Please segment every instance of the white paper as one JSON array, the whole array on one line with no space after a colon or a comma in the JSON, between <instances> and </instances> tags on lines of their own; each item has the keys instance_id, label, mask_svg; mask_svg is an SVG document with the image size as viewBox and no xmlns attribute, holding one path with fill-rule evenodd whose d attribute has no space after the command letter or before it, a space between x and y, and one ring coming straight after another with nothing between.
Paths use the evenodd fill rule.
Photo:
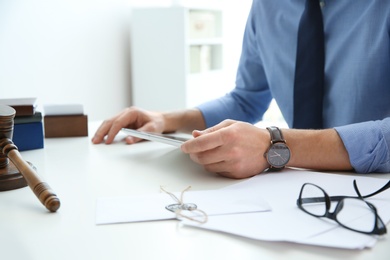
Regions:
<instances>
[{"instance_id":1,"label":"white paper","mask_svg":"<svg viewBox=\"0 0 390 260\"><path fill-rule=\"evenodd\" d=\"M42 107L44 107L44 112L45 116L65 115L80 115L84 114L83 104L46 104Z\"/></svg>"},{"instance_id":2,"label":"white paper","mask_svg":"<svg viewBox=\"0 0 390 260\"><path fill-rule=\"evenodd\" d=\"M384 185L388 180L375 178L310 172L286 170L282 172L262 174L240 183L225 188L225 190L241 190L250 189L256 191L257 196L265 198L272 208L270 212L217 216L211 216L206 224L198 225L184 220L185 224L202 228L229 233L258 240L279 241L287 241L314 245L352 249L360 249L373 246L376 242L376 237L355 232L342 228L335 222L329 219L313 217L302 211L295 205L302 185L307 182L313 183L323 188L329 196L342 195L356 196L353 186L353 180L356 179L359 189L363 195L374 192ZM385 223L389 223L390 219L390 189L367 199L377 207L380 216Z\"/></svg>"},{"instance_id":3,"label":"white paper","mask_svg":"<svg viewBox=\"0 0 390 260\"><path fill-rule=\"evenodd\" d=\"M99 198L97 201L96 214L96 224L105 224L144 221L171 219L176 218L176 214L164 208L168 205L177 203L171 196L164 192L144 195L137 196ZM237 189L232 190L218 190L196 191L186 191L183 196L183 203L193 203L197 205L198 209L204 211L208 216L217 215L267 211L271 210L267 202L260 197L256 195L256 192L250 189L243 190ZM176 191L175 196L180 198L181 193Z\"/></svg>"}]
</instances>

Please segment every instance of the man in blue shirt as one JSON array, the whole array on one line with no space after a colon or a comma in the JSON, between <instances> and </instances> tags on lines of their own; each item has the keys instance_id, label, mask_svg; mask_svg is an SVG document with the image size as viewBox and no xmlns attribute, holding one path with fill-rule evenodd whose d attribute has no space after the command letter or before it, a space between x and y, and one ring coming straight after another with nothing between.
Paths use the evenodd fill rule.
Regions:
<instances>
[{"instance_id":1,"label":"man in blue shirt","mask_svg":"<svg viewBox=\"0 0 390 260\"><path fill-rule=\"evenodd\" d=\"M135 107L129 108L101 125L93 139L93 143L101 143L105 138L108 145L123 126L145 131L162 132L171 132L179 130L206 129L192 131L195 138L182 145L182 151L189 154L192 160L204 166L206 170L234 178L244 178L260 173L270 166L264 155L270 147L270 132L251 125L261 120L273 97L276 100L288 125L292 128L293 112L294 76L297 44L297 34L299 22L305 6L305 1L276 0L272 1L254 0L245 29L242 52L236 79L236 88L230 93L218 99L202 104L196 108L168 113L160 113L145 111ZM325 39L325 81L323 103L323 129L282 129L283 136L292 153L287 166L324 170L354 170L361 173L372 172L390 172L390 1L373 0L341 1L321 0ZM129 136L126 141L131 144L139 140Z\"/></svg>"}]
</instances>

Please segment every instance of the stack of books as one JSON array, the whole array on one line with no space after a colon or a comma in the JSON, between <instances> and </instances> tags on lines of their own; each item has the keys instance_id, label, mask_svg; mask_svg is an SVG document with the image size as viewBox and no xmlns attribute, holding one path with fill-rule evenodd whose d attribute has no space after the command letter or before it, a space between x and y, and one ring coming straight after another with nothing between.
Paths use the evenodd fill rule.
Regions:
<instances>
[{"instance_id":1,"label":"stack of books","mask_svg":"<svg viewBox=\"0 0 390 260\"><path fill-rule=\"evenodd\" d=\"M40 149L44 147L43 127L42 112L36 111L37 103L37 98L16 98L12 99L0 99L0 104L10 106L14 108L16 112L14 120L14 128L12 142L17 146L19 151L31 150L36 149Z\"/></svg>"},{"instance_id":2,"label":"stack of books","mask_svg":"<svg viewBox=\"0 0 390 260\"><path fill-rule=\"evenodd\" d=\"M81 104L54 104L52 105L44 105L44 124L45 136L46 138L61 137L75 137L88 136L88 120L87 115L84 114L83 107Z\"/></svg>"}]
</instances>

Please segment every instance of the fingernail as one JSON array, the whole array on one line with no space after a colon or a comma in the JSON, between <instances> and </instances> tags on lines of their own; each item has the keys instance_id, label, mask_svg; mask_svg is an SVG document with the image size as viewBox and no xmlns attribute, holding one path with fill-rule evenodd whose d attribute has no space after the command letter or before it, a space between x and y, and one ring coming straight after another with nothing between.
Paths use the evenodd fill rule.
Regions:
<instances>
[{"instance_id":1,"label":"fingernail","mask_svg":"<svg viewBox=\"0 0 390 260\"><path fill-rule=\"evenodd\" d=\"M203 131L199 130L193 130L192 135L195 137L197 137L203 134Z\"/></svg>"},{"instance_id":2,"label":"fingernail","mask_svg":"<svg viewBox=\"0 0 390 260\"><path fill-rule=\"evenodd\" d=\"M134 138L130 136L127 136L126 138L126 142L129 144L133 144L134 142Z\"/></svg>"}]
</instances>

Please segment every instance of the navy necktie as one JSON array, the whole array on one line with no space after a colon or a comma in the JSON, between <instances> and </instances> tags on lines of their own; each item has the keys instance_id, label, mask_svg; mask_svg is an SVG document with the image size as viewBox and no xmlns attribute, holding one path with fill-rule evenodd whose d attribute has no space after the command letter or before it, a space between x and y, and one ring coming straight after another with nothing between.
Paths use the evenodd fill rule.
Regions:
<instances>
[{"instance_id":1,"label":"navy necktie","mask_svg":"<svg viewBox=\"0 0 390 260\"><path fill-rule=\"evenodd\" d=\"M322 120L322 116L324 84L324 63L325 59L324 42L324 36L322 14L319 0L306 0L306 5L299 24L298 35L296 65L294 87L294 101L293 124L293 128L310 129L319 129L323 128Z\"/></svg>"}]
</instances>

